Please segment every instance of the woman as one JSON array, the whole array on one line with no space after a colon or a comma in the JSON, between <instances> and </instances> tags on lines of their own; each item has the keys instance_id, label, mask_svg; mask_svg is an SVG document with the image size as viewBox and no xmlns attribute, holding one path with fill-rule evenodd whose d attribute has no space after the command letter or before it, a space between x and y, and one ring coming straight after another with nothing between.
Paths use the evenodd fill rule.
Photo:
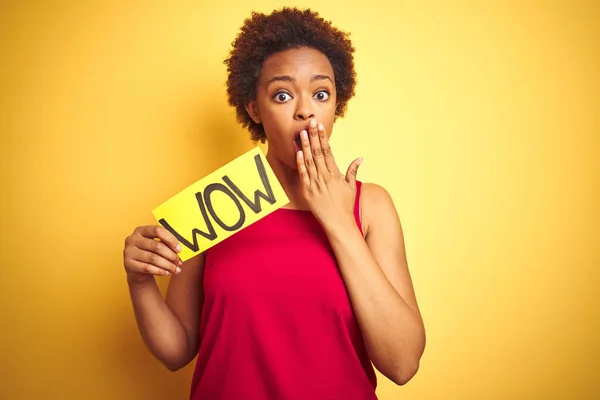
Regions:
<instances>
[{"instance_id":1,"label":"woman","mask_svg":"<svg viewBox=\"0 0 600 400\"><path fill-rule=\"evenodd\" d=\"M236 39L227 62L229 103L236 108L239 122L250 131L252 140L268 141L267 159L291 202L184 264L176 254L182 249L176 239L160 226L139 226L125 242L124 261L130 293L139 329L148 349L170 370L182 369L197 356L191 391L191 399L375 399L376 377L373 367L400 386L415 376L425 344L425 333L406 261L402 229L391 198L383 188L374 184L362 184L355 178L361 159L353 161L344 175L337 166L328 141L336 118L343 115L356 87L352 45L347 36L311 11L285 8L268 15L253 13ZM162 298L155 281L155 275L172 275L166 298Z\"/></svg>"}]
</instances>

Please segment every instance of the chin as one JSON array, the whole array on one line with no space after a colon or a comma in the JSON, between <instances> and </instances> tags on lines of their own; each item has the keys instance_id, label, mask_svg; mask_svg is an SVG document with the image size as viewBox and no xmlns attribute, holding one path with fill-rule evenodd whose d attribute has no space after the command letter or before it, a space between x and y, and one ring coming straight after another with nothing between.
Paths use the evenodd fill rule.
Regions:
<instances>
[{"instance_id":1,"label":"chin","mask_svg":"<svg viewBox=\"0 0 600 400\"><path fill-rule=\"evenodd\" d=\"M297 170L296 154L293 154L291 158L288 159L290 160L289 162L285 162L286 166L293 170Z\"/></svg>"},{"instance_id":2,"label":"chin","mask_svg":"<svg viewBox=\"0 0 600 400\"><path fill-rule=\"evenodd\" d=\"M292 151L290 152L285 152L286 154L282 154L283 152L278 151L274 149L270 149L267 154L267 160L271 160L276 162L281 165L283 165L288 168L293 170L297 170L296 153Z\"/></svg>"}]
</instances>

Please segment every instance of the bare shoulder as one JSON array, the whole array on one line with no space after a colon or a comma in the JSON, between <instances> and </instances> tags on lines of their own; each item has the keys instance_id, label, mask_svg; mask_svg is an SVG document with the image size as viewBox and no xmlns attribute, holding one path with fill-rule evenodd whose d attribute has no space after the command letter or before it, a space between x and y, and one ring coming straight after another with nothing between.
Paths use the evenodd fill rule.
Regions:
<instances>
[{"instance_id":1,"label":"bare shoulder","mask_svg":"<svg viewBox=\"0 0 600 400\"><path fill-rule=\"evenodd\" d=\"M407 261L403 229L393 200L389 192L378 184L363 184L363 190L361 196L361 206L363 217L363 224L365 235L365 239L373 255L381 269L398 293L417 314L420 319L420 313L417 303Z\"/></svg>"},{"instance_id":2,"label":"bare shoulder","mask_svg":"<svg viewBox=\"0 0 600 400\"><path fill-rule=\"evenodd\" d=\"M365 236L369 236L370 230L384 222L392 223L397 222L399 218L392 198L389 192L383 186L373 183L363 183L361 189L361 213Z\"/></svg>"},{"instance_id":3,"label":"bare shoulder","mask_svg":"<svg viewBox=\"0 0 600 400\"><path fill-rule=\"evenodd\" d=\"M378 184L366 182L362 184L361 194L361 198L365 201L369 203L374 203L377 205L383 205L392 201L392 199L388 191L382 186Z\"/></svg>"}]
</instances>

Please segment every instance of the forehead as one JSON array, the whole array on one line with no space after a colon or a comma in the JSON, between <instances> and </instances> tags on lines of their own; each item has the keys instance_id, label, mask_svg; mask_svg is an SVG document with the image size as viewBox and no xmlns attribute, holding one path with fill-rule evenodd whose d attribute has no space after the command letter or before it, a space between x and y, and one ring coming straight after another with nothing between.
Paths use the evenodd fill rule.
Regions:
<instances>
[{"instance_id":1,"label":"forehead","mask_svg":"<svg viewBox=\"0 0 600 400\"><path fill-rule=\"evenodd\" d=\"M316 74L327 75L334 79L332 66L327 57L319 51L308 47L302 47L287 50L273 54L264 61L261 71L260 80L267 79L271 77L279 75L300 76L300 75L311 76Z\"/></svg>"}]
</instances>

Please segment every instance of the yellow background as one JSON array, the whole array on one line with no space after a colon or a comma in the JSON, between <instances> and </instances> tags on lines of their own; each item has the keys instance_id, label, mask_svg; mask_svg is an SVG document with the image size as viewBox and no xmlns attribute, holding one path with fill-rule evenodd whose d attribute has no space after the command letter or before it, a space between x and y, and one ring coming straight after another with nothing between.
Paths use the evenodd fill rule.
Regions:
<instances>
[{"instance_id":1,"label":"yellow background","mask_svg":"<svg viewBox=\"0 0 600 400\"><path fill-rule=\"evenodd\" d=\"M313 7L341 28L353 32L359 85L346 117L335 126L333 148L343 168L355 157L364 156L359 178L383 184L392 194L403 222L409 262L427 330L428 342L419 373L406 387L396 387L381 377L378 393L381 399L589 399L600 396L599 361L600 205L599 2L589 1L452 1L323 1L294 3ZM248 136L237 124L224 96L225 58L235 34L252 8L267 12L284 4L277 1L222 2L12 1L0 5L0 58L1 271L0 399L186 399L193 365L173 375L160 366L144 348L133 318L122 265L123 240L138 225L155 223L151 210L164 199L252 148Z\"/></svg>"}]
</instances>

